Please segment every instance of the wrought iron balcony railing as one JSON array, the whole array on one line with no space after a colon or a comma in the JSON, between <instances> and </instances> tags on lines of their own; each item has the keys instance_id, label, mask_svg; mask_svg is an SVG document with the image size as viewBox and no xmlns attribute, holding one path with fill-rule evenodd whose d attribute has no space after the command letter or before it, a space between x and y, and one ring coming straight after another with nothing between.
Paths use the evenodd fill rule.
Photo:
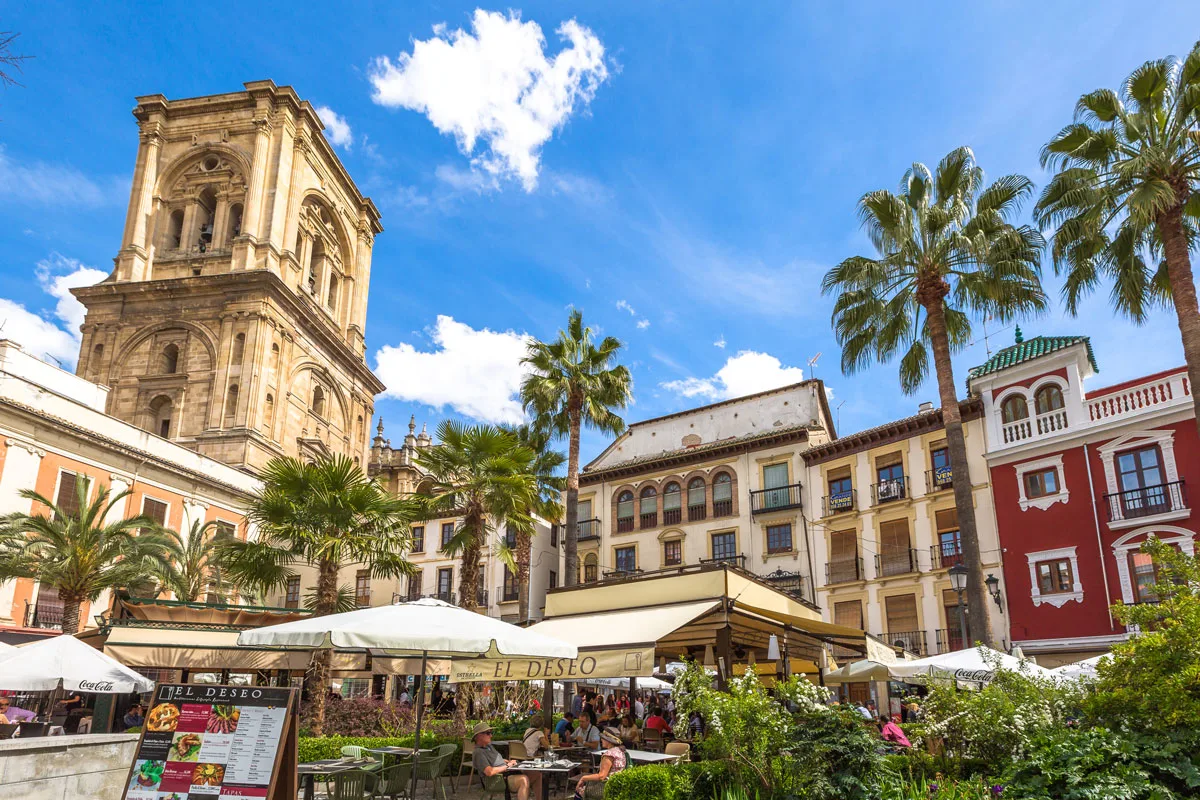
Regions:
<instances>
[{"instance_id":1,"label":"wrought iron balcony railing","mask_svg":"<svg viewBox=\"0 0 1200 800\"><path fill-rule=\"evenodd\" d=\"M801 484L797 483L780 487L751 491L750 494L752 514L768 512L802 507L802 489Z\"/></svg>"},{"instance_id":2,"label":"wrought iron balcony railing","mask_svg":"<svg viewBox=\"0 0 1200 800\"><path fill-rule=\"evenodd\" d=\"M917 549L909 549L886 551L875 555L875 564L877 577L885 577L910 573L919 571Z\"/></svg>"},{"instance_id":3,"label":"wrought iron balcony railing","mask_svg":"<svg viewBox=\"0 0 1200 800\"><path fill-rule=\"evenodd\" d=\"M700 563L704 564L719 563L726 563L744 570L746 567L746 556L741 554L735 555L721 556L710 558L704 558L700 559Z\"/></svg>"},{"instance_id":4,"label":"wrought iron balcony railing","mask_svg":"<svg viewBox=\"0 0 1200 800\"><path fill-rule=\"evenodd\" d=\"M25 615L24 626L28 628L62 629L63 609L61 604L36 603L32 604L27 602Z\"/></svg>"},{"instance_id":5,"label":"wrought iron balcony railing","mask_svg":"<svg viewBox=\"0 0 1200 800\"><path fill-rule=\"evenodd\" d=\"M889 632L878 636L893 647L899 647L922 656L927 655L926 636L925 631L917 631Z\"/></svg>"},{"instance_id":6,"label":"wrought iron balcony railing","mask_svg":"<svg viewBox=\"0 0 1200 800\"><path fill-rule=\"evenodd\" d=\"M1188 509L1184 479L1173 482L1104 495L1110 523L1130 519L1138 519Z\"/></svg>"},{"instance_id":7,"label":"wrought iron balcony railing","mask_svg":"<svg viewBox=\"0 0 1200 800\"><path fill-rule=\"evenodd\" d=\"M853 511L856 507L856 494L854 490L850 490L828 495L823 498L823 515L828 516Z\"/></svg>"},{"instance_id":8,"label":"wrought iron balcony railing","mask_svg":"<svg viewBox=\"0 0 1200 800\"><path fill-rule=\"evenodd\" d=\"M577 541L581 541L594 538L600 538L601 522L597 517L592 519L577 521Z\"/></svg>"},{"instance_id":9,"label":"wrought iron balcony railing","mask_svg":"<svg viewBox=\"0 0 1200 800\"><path fill-rule=\"evenodd\" d=\"M960 542L946 542L941 544L930 546L932 569L943 569L963 563L963 556Z\"/></svg>"},{"instance_id":10,"label":"wrought iron balcony railing","mask_svg":"<svg viewBox=\"0 0 1200 800\"><path fill-rule=\"evenodd\" d=\"M938 654L953 652L964 649L964 641L962 637L961 630L957 628L951 629L938 629L935 633Z\"/></svg>"},{"instance_id":11,"label":"wrought iron balcony railing","mask_svg":"<svg viewBox=\"0 0 1200 800\"><path fill-rule=\"evenodd\" d=\"M901 500L908 496L907 476L901 476L872 484L872 498L875 505Z\"/></svg>"},{"instance_id":12,"label":"wrought iron balcony railing","mask_svg":"<svg viewBox=\"0 0 1200 800\"><path fill-rule=\"evenodd\" d=\"M932 492L952 488L953 484L953 474L952 470L949 466L945 466L926 471L926 481L927 491Z\"/></svg>"},{"instance_id":13,"label":"wrought iron balcony railing","mask_svg":"<svg viewBox=\"0 0 1200 800\"><path fill-rule=\"evenodd\" d=\"M827 584L832 584L850 582L864 579L862 557L853 558L832 560L826 563Z\"/></svg>"}]
</instances>

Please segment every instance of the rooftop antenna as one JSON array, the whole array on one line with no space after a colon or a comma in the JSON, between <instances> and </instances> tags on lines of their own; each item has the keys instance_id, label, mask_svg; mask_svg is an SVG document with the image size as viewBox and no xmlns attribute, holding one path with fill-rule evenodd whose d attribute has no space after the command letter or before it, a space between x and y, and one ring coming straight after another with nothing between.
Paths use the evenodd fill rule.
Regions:
<instances>
[{"instance_id":1,"label":"rooftop antenna","mask_svg":"<svg viewBox=\"0 0 1200 800\"><path fill-rule=\"evenodd\" d=\"M816 375L815 373L818 360L822 354L820 351L807 362L810 370L810 379L815 379Z\"/></svg>"},{"instance_id":2,"label":"rooftop antenna","mask_svg":"<svg viewBox=\"0 0 1200 800\"><path fill-rule=\"evenodd\" d=\"M842 400L835 408L835 423L838 430L842 429L841 428L840 423L840 412L841 408L848 400Z\"/></svg>"}]
</instances>

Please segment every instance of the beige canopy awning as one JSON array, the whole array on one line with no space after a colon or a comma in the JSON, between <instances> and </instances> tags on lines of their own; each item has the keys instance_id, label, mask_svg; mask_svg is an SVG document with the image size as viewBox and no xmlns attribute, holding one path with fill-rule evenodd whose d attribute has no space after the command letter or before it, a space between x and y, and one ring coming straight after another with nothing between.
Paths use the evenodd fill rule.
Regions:
<instances>
[{"instance_id":1,"label":"beige canopy awning","mask_svg":"<svg viewBox=\"0 0 1200 800\"><path fill-rule=\"evenodd\" d=\"M530 630L573 643L580 649L604 649L638 644L651 645L718 607L721 603L715 599L655 607L606 611L547 619L532 626Z\"/></svg>"}]
</instances>

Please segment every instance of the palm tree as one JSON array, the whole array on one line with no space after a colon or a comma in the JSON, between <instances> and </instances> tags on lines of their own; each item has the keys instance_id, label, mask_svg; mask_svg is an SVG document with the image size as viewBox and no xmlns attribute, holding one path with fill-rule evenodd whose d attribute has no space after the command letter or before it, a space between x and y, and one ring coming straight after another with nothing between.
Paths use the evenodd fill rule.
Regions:
<instances>
[{"instance_id":1,"label":"palm tree","mask_svg":"<svg viewBox=\"0 0 1200 800\"><path fill-rule=\"evenodd\" d=\"M73 510L61 507L33 490L22 490L19 496L45 507L47 512L32 514L12 513L0 520L0 579L29 578L56 589L63 604L62 632L69 635L77 633L81 626L80 612L84 601L95 602L104 591L140 583L152 574L167 554L167 542L153 518L141 515L106 522L129 495L129 490L113 494L109 486L97 487L95 499L88 501L90 481L77 480L77 505Z\"/></svg>"},{"instance_id":2,"label":"palm tree","mask_svg":"<svg viewBox=\"0 0 1200 800\"><path fill-rule=\"evenodd\" d=\"M158 590L154 593L171 592L176 599L187 602L200 602L208 593L214 593L223 600L233 587L228 580L221 558L224 545L236 538L231 530L220 527L216 519L205 523L194 519L186 536L171 530L163 531L167 544L166 558L157 570Z\"/></svg>"},{"instance_id":3,"label":"palm tree","mask_svg":"<svg viewBox=\"0 0 1200 800\"><path fill-rule=\"evenodd\" d=\"M572 310L565 330L560 330L557 339L551 342L532 341L523 362L531 371L522 382L521 395L524 409L533 415L533 426L554 435L568 437L566 522L564 546L565 562L565 585L575 585L579 579L577 548L580 434L583 426L617 436L625 429L625 422L613 409L624 409L631 399L632 379L627 367L613 363L623 344L614 337L606 337L597 345L593 343L591 328L584 327L581 311Z\"/></svg>"},{"instance_id":4,"label":"palm tree","mask_svg":"<svg viewBox=\"0 0 1200 800\"><path fill-rule=\"evenodd\" d=\"M416 498L422 518L431 519L454 516L461 518L443 551L460 557L460 606L477 611L482 586L478 563L484 549L499 530L506 526L518 534L531 535L533 528L532 510L541 504L539 478L532 469L537 457L533 450L520 444L514 434L501 428L488 425L467 426L452 420L444 420L437 429L438 444L418 452L417 465L425 474ZM514 572L518 566L510 549L499 547L497 552Z\"/></svg>"},{"instance_id":5,"label":"palm tree","mask_svg":"<svg viewBox=\"0 0 1200 800\"><path fill-rule=\"evenodd\" d=\"M396 578L413 572L405 554L411 544L409 524L411 505L391 495L347 456L337 455L307 463L295 458L274 458L262 471L263 485L249 507L247 519L259 532L247 541L235 539L220 544L220 561L230 582L260 594L282 590L298 565L316 568L316 587L311 606L316 616L343 611L340 571L351 566L368 569L373 578ZM312 670L313 735L323 732L331 651L324 648L314 651Z\"/></svg>"},{"instance_id":6,"label":"palm tree","mask_svg":"<svg viewBox=\"0 0 1200 800\"><path fill-rule=\"evenodd\" d=\"M1200 42L1182 62L1172 58L1150 61L1133 71L1119 92L1101 88L1078 99L1074 122L1061 130L1042 150L1042 165L1057 171L1035 206L1035 220L1045 228L1054 227L1052 254L1056 272L1066 276L1063 292L1069 312L1076 314L1080 300L1105 279L1112 279L1111 301L1116 309L1141 324L1154 304L1174 305L1191 386L1200 380L1200 313L1189 253L1200 237L1200 74ZM1193 394L1196 422L1200 426L1200 400Z\"/></svg>"},{"instance_id":7,"label":"palm tree","mask_svg":"<svg viewBox=\"0 0 1200 800\"><path fill-rule=\"evenodd\" d=\"M882 189L862 196L858 212L879 257L852 256L829 271L822 282L823 293L838 293L833 312L834 331L843 349L841 366L846 375L904 352L900 359L900 383L905 394L917 391L928 374L932 349L952 472L961 478L953 481L963 553L968 569L968 617L973 639L991 642L972 491L951 356L971 339L970 315L987 314L1003 320L1046 307L1038 268L1043 241L1037 230L1009 222L1034 187L1021 175L1004 176L984 189L982 172L968 147L949 152L932 175L926 166L917 162L906 173L897 194Z\"/></svg>"},{"instance_id":8,"label":"palm tree","mask_svg":"<svg viewBox=\"0 0 1200 800\"><path fill-rule=\"evenodd\" d=\"M538 502L533 508L527 509L527 513L553 522L561 518L562 510L561 498L566 482L558 473L565 461L563 454L550 448L550 433L537 430L527 424L508 428L518 443L532 451L536 455L531 465L531 470L537 481ZM516 534L515 572L519 589L519 618L524 621L529 619L529 575L531 566L532 532L520 532Z\"/></svg>"}]
</instances>

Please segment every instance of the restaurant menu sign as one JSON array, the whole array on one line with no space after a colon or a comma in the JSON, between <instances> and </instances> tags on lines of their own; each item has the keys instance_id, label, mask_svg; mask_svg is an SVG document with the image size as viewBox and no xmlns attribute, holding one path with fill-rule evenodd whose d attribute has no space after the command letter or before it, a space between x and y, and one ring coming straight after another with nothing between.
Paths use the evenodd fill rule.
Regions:
<instances>
[{"instance_id":1,"label":"restaurant menu sign","mask_svg":"<svg viewBox=\"0 0 1200 800\"><path fill-rule=\"evenodd\" d=\"M175 684L156 685L124 796L125 800L264 800L272 796L283 750L289 739L294 690L288 688Z\"/></svg>"}]
</instances>

